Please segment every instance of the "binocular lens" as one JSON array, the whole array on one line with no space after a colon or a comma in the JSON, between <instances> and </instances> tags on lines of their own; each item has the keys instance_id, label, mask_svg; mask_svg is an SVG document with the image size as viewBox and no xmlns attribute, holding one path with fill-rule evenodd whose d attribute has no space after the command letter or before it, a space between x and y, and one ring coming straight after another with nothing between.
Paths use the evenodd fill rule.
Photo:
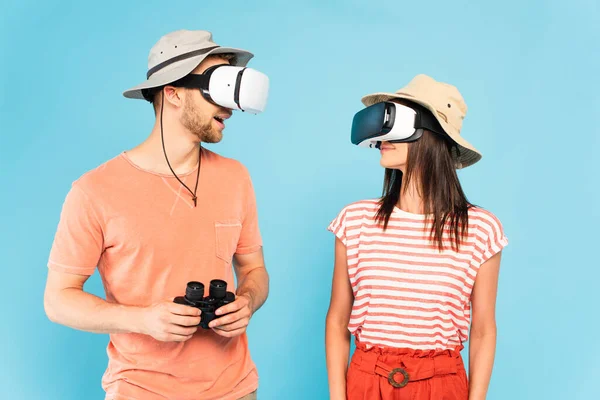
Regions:
<instances>
[{"instance_id":1,"label":"binocular lens","mask_svg":"<svg viewBox=\"0 0 600 400\"><path fill-rule=\"evenodd\" d=\"M203 299L204 295L204 286L201 282L192 281L187 284L186 290L186 294L185 296L191 301L199 301Z\"/></svg>"},{"instance_id":2,"label":"binocular lens","mask_svg":"<svg viewBox=\"0 0 600 400\"><path fill-rule=\"evenodd\" d=\"M201 310L201 319L200 326L205 329L209 329L208 324L217 317L215 313L216 309L235 301L235 294L226 291L227 287L226 281L217 279L210 282L209 293L209 297L204 297L204 286L201 282L195 281L191 281L187 283L185 296L174 297L174 303L195 307Z\"/></svg>"},{"instance_id":3,"label":"binocular lens","mask_svg":"<svg viewBox=\"0 0 600 400\"><path fill-rule=\"evenodd\" d=\"M225 298L226 294L227 285L225 281L221 280L212 280L210 283L210 287L209 291L210 297L212 297L216 299L221 299Z\"/></svg>"}]
</instances>

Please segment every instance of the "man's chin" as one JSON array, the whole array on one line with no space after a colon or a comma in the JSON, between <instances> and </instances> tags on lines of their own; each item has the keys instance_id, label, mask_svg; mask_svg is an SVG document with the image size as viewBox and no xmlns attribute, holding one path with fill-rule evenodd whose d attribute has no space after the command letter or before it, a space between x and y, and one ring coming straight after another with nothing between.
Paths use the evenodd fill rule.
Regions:
<instances>
[{"instance_id":1,"label":"man's chin","mask_svg":"<svg viewBox=\"0 0 600 400\"><path fill-rule=\"evenodd\" d=\"M207 143L216 144L214 143L219 143L223 138L223 133L221 132L216 132L213 130L212 132L203 134L202 137L202 142Z\"/></svg>"}]
</instances>

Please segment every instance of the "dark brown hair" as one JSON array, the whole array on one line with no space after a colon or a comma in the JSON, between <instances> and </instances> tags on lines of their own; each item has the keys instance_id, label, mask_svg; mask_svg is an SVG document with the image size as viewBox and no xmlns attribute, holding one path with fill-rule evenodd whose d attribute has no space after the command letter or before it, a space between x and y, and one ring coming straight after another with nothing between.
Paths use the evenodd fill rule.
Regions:
<instances>
[{"instance_id":1,"label":"dark brown hair","mask_svg":"<svg viewBox=\"0 0 600 400\"><path fill-rule=\"evenodd\" d=\"M384 182L383 193L376 219L386 229L395 206L399 205L401 190L405 190L411 180L417 179L416 188L423 201L424 213L433 217L430 235L432 242L436 243L440 251L444 250L443 239L444 228L450 228L451 249L458 250L468 228L468 209L473 206L467 199L463 191L456 172L455 163L451 152L456 150L454 142L442 135L425 130L422 137L417 141L409 144L406 173L406 178L401 170L386 168Z\"/></svg>"}]
</instances>

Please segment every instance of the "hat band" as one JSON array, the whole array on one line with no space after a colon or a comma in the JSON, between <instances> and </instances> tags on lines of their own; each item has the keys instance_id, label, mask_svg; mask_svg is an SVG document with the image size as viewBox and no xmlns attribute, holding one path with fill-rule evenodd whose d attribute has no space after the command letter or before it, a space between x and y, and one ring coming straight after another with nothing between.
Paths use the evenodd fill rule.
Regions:
<instances>
[{"instance_id":1,"label":"hat band","mask_svg":"<svg viewBox=\"0 0 600 400\"><path fill-rule=\"evenodd\" d=\"M174 57L159 64L148 70L147 75L147 79L156 72L166 67L167 66L180 61L197 56L205 54L221 46L214 46L207 48L198 50L187 53Z\"/></svg>"}]
</instances>

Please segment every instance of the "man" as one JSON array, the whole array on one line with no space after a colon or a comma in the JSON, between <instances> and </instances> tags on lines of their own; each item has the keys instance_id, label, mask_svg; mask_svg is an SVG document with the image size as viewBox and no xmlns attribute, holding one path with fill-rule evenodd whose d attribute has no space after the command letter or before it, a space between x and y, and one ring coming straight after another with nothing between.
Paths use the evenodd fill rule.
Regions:
<instances>
[{"instance_id":1,"label":"man","mask_svg":"<svg viewBox=\"0 0 600 400\"><path fill-rule=\"evenodd\" d=\"M52 321L85 331L111 334L108 348L109 364L102 381L108 400L201 399L255 399L258 381L256 368L249 354L246 331L250 319L266 300L268 293L268 276L265 267L253 188L248 172L239 162L222 157L201 147L201 142L216 143L222 139L225 120L231 116L233 110L217 104L199 90L182 83L182 78L201 76L209 68L224 65L245 66L253 55L243 50L220 47L213 42L209 31L176 31L161 38L149 53L148 81L124 93L127 98L145 98L154 104L156 123L149 137L138 146L117 156L76 180L66 198L49 259L49 271L44 302L47 315ZM212 279L226 280L229 289L234 287L233 269L238 283L235 301L219 309L208 330L200 328L201 314L198 308L175 303L173 298L184 295L188 281L203 281L207 289ZM106 301L83 291L83 285L98 266L106 294Z\"/></svg>"}]
</instances>

